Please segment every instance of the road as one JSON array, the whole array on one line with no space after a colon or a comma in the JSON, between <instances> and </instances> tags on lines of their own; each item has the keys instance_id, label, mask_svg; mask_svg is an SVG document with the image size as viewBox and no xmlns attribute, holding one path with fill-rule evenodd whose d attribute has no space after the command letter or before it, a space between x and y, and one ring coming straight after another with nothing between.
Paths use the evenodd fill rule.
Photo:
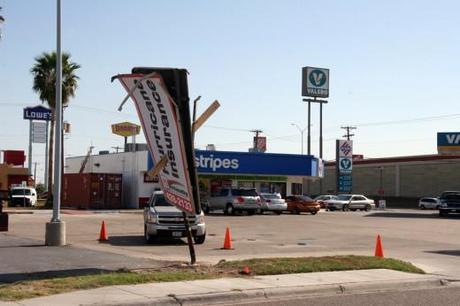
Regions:
<instances>
[{"instance_id":1,"label":"road","mask_svg":"<svg viewBox=\"0 0 460 306\"><path fill-rule=\"evenodd\" d=\"M237 304L231 305L253 305L276 306L280 305L299 306L315 305L316 306L337 306L356 305L379 306L388 306L386 305L401 306L440 305L459 305L460 297L460 291L458 287L450 287L445 288L436 288L420 290L397 291L387 292L368 293L356 294L347 294L331 296L300 298L288 299L266 302L267 301Z\"/></svg>"},{"instance_id":2,"label":"road","mask_svg":"<svg viewBox=\"0 0 460 306\"><path fill-rule=\"evenodd\" d=\"M202 245L196 245L197 258L199 262L215 263L222 259L228 260L256 257L295 256L317 256L342 254L373 255L377 233L382 237L385 256L410 261L430 273L442 274L450 278L460 278L460 266L458 262L460 251L458 235L460 231L460 217L439 218L436 211L402 210L389 210L387 211L355 212L321 212L314 216L309 214L295 215L285 214L281 215L225 216L218 214L207 216L207 241ZM68 243L73 247L119 255L135 259L168 260L189 261L188 249L184 241L169 242L167 241L152 245L145 245L143 238L143 217L140 211L132 213L92 213L84 211L71 211L71 214L63 214L62 218L67 224ZM11 215L9 236L25 238L44 243L45 223L52 217L49 212L28 215L16 214ZM227 225L231 230L234 250L221 250ZM109 237L109 243L101 243L97 241L102 220L106 221Z\"/></svg>"}]
</instances>

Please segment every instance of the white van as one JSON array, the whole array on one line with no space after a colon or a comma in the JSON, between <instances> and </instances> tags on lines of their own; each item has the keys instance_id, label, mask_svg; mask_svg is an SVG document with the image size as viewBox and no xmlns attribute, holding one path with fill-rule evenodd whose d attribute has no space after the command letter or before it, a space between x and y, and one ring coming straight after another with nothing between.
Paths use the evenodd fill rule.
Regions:
<instances>
[{"instance_id":1,"label":"white van","mask_svg":"<svg viewBox=\"0 0 460 306\"><path fill-rule=\"evenodd\" d=\"M32 206L32 207L36 206L37 202L37 193L34 187L22 187L18 186L20 187L12 187L10 190L10 200L11 206Z\"/></svg>"}]
</instances>

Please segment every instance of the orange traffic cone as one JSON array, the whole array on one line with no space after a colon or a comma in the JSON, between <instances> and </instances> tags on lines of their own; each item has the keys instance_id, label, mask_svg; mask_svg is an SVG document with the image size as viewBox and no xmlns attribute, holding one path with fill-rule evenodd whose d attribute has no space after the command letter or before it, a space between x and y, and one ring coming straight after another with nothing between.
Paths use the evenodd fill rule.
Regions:
<instances>
[{"instance_id":1,"label":"orange traffic cone","mask_svg":"<svg viewBox=\"0 0 460 306\"><path fill-rule=\"evenodd\" d=\"M223 249L233 249L232 246L231 235L229 227L227 226L225 235Z\"/></svg>"},{"instance_id":2,"label":"orange traffic cone","mask_svg":"<svg viewBox=\"0 0 460 306\"><path fill-rule=\"evenodd\" d=\"M247 275L251 274L250 268L248 266L244 266L240 273L241 274Z\"/></svg>"},{"instance_id":3,"label":"orange traffic cone","mask_svg":"<svg viewBox=\"0 0 460 306\"><path fill-rule=\"evenodd\" d=\"M380 235L378 235L377 238L375 250L375 257L379 257L383 258L384 256L383 252L383 248Z\"/></svg>"},{"instance_id":4,"label":"orange traffic cone","mask_svg":"<svg viewBox=\"0 0 460 306\"><path fill-rule=\"evenodd\" d=\"M108 241L108 237L106 228L105 221L102 221L100 232L99 242L100 240L100 242L104 241Z\"/></svg>"}]
</instances>

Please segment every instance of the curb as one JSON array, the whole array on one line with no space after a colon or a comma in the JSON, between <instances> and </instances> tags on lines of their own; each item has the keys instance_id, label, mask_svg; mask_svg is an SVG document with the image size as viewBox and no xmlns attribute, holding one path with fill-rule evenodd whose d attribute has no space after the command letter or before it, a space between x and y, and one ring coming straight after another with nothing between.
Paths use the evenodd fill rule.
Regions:
<instances>
[{"instance_id":1,"label":"curb","mask_svg":"<svg viewBox=\"0 0 460 306\"><path fill-rule=\"evenodd\" d=\"M205 304L216 305L216 304L229 305L236 303L264 301L274 301L286 298L316 297L341 294L370 293L389 291L410 290L448 286L451 282L441 279L432 279L393 281L336 284L330 285L317 285L294 287L284 287L259 289L239 290L224 292L217 292L205 294L179 295L171 295L156 299L140 300L124 303L116 303L102 304L107 306L150 305L201 305Z\"/></svg>"},{"instance_id":2,"label":"curb","mask_svg":"<svg viewBox=\"0 0 460 306\"><path fill-rule=\"evenodd\" d=\"M36 212L32 211L11 211L5 210L2 212L9 214L9 215L12 214L33 214Z\"/></svg>"}]
</instances>

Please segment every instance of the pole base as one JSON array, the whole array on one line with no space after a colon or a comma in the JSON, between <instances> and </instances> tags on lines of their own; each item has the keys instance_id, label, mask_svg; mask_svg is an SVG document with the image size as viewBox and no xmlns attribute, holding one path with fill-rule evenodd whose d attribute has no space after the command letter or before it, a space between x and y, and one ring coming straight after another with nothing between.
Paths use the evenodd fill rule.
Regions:
<instances>
[{"instance_id":1,"label":"pole base","mask_svg":"<svg viewBox=\"0 0 460 306\"><path fill-rule=\"evenodd\" d=\"M57 222L50 222L46 223L45 244L47 246L62 246L66 245L66 226L65 222L61 221Z\"/></svg>"}]
</instances>

